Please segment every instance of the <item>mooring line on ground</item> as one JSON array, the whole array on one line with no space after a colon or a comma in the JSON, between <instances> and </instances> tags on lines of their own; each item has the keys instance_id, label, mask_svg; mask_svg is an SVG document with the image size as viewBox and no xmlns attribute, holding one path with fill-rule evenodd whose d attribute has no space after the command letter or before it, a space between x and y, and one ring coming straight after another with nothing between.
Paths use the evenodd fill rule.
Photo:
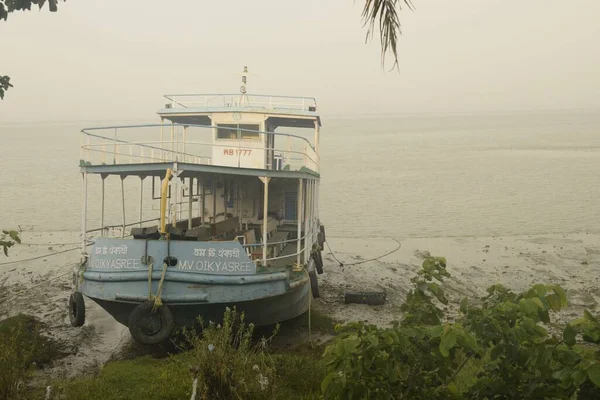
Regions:
<instances>
[{"instance_id":1,"label":"mooring line on ground","mask_svg":"<svg viewBox=\"0 0 600 400\"><path fill-rule=\"evenodd\" d=\"M392 237L385 237L392 240L396 242L397 243L397 247L391 251L388 252L380 256L366 260L362 260L357 262L349 263L344 263L339 260L331 248L328 242L325 242L331 254L335 260L339 263L340 267L348 266L357 265L373 261L376 261L382 258L392 254L398 251L401 247L401 242L396 239Z\"/></svg>"},{"instance_id":2,"label":"mooring line on ground","mask_svg":"<svg viewBox=\"0 0 600 400\"><path fill-rule=\"evenodd\" d=\"M77 248L73 248L59 251L51 253L49 253L45 255L38 256L26 259L20 260L11 261L2 263L0 263L0 266L8 265L13 264L25 262L43 258L49 257L51 256L65 253L79 249L79 247L75 247Z\"/></svg>"}]
</instances>

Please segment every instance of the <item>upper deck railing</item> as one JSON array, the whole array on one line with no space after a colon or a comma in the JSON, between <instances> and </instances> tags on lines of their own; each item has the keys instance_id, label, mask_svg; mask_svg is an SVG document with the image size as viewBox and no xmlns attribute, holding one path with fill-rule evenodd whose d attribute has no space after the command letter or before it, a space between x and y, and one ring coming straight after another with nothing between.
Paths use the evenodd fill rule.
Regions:
<instances>
[{"instance_id":1,"label":"upper deck railing","mask_svg":"<svg viewBox=\"0 0 600 400\"><path fill-rule=\"evenodd\" d=\"M287 96L238 94L175 94L163 95L170 102L166 104L166 108L201 108L210 109L234 107L240 107L257 108L267 110L277 110L288 111L315 112L317 107L316 100L314 97L297 97Z\"/></svg>"},{"instance_id":2,"label":"upper deck railing","mask_svg":"<svg viewBox=\"0 0 600 400\"><path fill-rule=\"evenodd\" d=\"M301 171L307 169L317 173L319 169L319 157L313 145L306 138L296 135L277 132L268 132L243 129L238 130L258 138L254 140L227 140L215 139L218 127L212 126L185 124L150 124L88 128L81 130L81 147L80 162L82 166L176 162L272 170L280 170ZM265 147L266 140L262 140L261 135L275 135L273 147Z\"/></svg>"}]
</instances>

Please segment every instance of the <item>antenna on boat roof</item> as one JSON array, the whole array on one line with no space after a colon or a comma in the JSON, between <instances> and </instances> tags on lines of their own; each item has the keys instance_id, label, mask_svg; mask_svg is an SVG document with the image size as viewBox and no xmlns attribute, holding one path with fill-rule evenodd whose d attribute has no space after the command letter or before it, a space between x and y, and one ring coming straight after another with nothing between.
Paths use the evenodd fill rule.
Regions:
<instances>
[{"instance_id":1,"label":"antenna on boat roof","mask_svg":"<svg viewBox=\"0 0 600 400\"><path fill-rule=\"evenodd\" d=\"M244 67L241 77L242 75L242 85L240 88L240 96L239 103L240 105L244 105L244 103L248 101L246 86L247 82L248 71L248 67L244 65Z\"/></svg>"}]
</instances>

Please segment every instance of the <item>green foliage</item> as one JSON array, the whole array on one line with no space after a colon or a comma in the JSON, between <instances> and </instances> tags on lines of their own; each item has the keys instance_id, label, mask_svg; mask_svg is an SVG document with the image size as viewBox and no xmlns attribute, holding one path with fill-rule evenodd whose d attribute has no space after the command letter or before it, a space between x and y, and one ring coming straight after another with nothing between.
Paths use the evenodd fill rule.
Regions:
<instances>
[{"instance_id":1,"label":"green foliage","mask_svg":"<svg viewBox=\"0 0 600 400\"><path fill-rule=\"evenodd\" d=\"M572 322L565 328L562 338L552 336L546 328L551 321L551 314L567 306L567 294L560 286L539 284L522 293L516 294L499 284L488 288L486 296L474 303L464 299L460 303L461 314L455 323L443 323L444 314L439 305L449 303L440 284L447 275L445 258L428 257L423 263L422 270L412 279L413 287L402 307L405 314L403 319L384 329L360 323L353 323L337 327L338 336L325 352L327 374L322 383L322 390L326 398L347 399L377 398L386 399L570 399L577 395L581 398L598 398L600 383L600 325L595 317L586 310L583 317ZM577 342L587 342L592 348L579 346ZM462 369L471 368L470 376L465 376Z\"/></svg>"},{"instance_id":2,"label":"green foliage","mask_svg":"<svg viewBox=\"0 0 600 400\"><path fill-rule=\"evenodd\" d=\"M4 229L0 235L0 247L2 247L4 255L8 257L8 249L16 244L21 242L18 232L13 230L8 231Z\"/></svg>"},{"instance_id":3,"label":"green foliage","mask_svg":"<svg viewBox=\"0 0 600 400\"><path fill-rule=\"evenodd\" d=\"M61 354L61 348L58 343L44 336L42 332L45 327L34 317L23 315L19 315L0 321L0 400L22 398L28 382L31 376L31 369L34 364L40 366L48 363L57 356Z\"/></svg>"},{"instance_id":4,"label":"green foliage","mask_svg":"<svg viewBox=\"0 0 600 400\"><path fill-rule=\"evenodd\" d=\"M475 338L460 323L442 325L439 321L444 312L436 305L448 303L442 288L434 280L441 283L448 275L445 258L428 257L424 262L422 270L412 280L414 287L409 293L402 309L405 313L404 319L390 328L383 329L361 323L354 323L336 327L339 334L333 344L327 347L324 356L327 362L328 373L322 383L322 389L326 398L354 399L372 398L383 399L405 398L418 399L449 399L459 396L453 380L464 364L464 354L477 355L482 353Z\"/></svg>"},{"instance_id":5,"label":"green foliage","mask_svg":"<svg viewBox=\"0 0 600 400\"><path fill-rule=\"evenodd\" d=\"M38 5L40 9L43 7L47 0L0 0L0 21L2 20L6 21L9 13L16 11L21 11L28 10L30 11L33 5ZM14 86L10 82L10 77L6 76L0 75L0 99L4 99L5 91ZM57 12L58 0L48 0L48 7L51 12Z\"/></svg>"},{"instance_id":6,"label":"green foliage","mask_svg":"<svg viewBox=\"0 0 600 400\"><path fill-rule=\"evenodd\" d=\"M198 378L197 399L320 399L320 383L325 373L325 365L319 354L311 346L292 352L273 354L267 353L267 345L270 339L252 340L253 327L244 323L243 315L233 310L226 310L222 326L211 323L204 329L200 337L190 330L185 331L189 350L163 359L155 359L148 356L131 360L110 362L103 367L98 376L78 379L66 382L55 382L51 385L57 389L61 397L72 400L143 399L176 399L191 398L194 374Z\"/></svg>"},{"instance_id":7,"label":"green foliage","mask_svg":"<svg viewBox=\"0 0 600 400\"><path fill-rule=\"evenodd\" d=\"M198 336L187 331L188 340L192 347L191 352L194 370L198 375L198 390L204 398L219 399L226 399L239 398L244 399L273 398L277 379L275 364L267 349L270 338L263 338L257 343L253 342L254 325L244 323L244 314L227 308L223 318L222 325L211 322L208 326L204 326L201 320L202 335ZM277 334L278 326L273 334Z\"/></svg>"},{"instance_id":8,"label":"green foliage","mask_svg":"<svg viewBox=\"0 0 600 400\"><path fill-rule=\"evenodd\" d=\"M434 296L443 306L449 303L441 286L433 280L442 283L444 278L450 276L446 269L446 259L441 257L429 257L423 261L422 269L415 277L411 279L414 287L407 295L405 303L401 305L401 311L405 312L403 324L412 324L439 325L443 312L433 301Z\"/></svg>"},{"instance_id":9,"label":"green foliage","mask_svg":"<svg viewBox=\"0 0 600 400\"><path fill-rule=\"evenodd\" d=\"M402 9L402 2L404 2L409 9L413 10L413 5L411 0L366 0L362 14L364 24L368 26L367 35L367 40L372 36L375 29L376 22L380 32L380 40L382 51L382 65L384 62L386 53L390 51L394 59L394 66L398 65L397 45L398 37L401 33L401 29L398 11Z\"/></svg>"},{"instance_id":10,"label":"green foliage","mask_svg":"<svg viewBox=\"0 0 600 400\"><path fill-rule=\"evenodd\" d=\"M10 77L8 76L0 76L0 99L3 99L6 90L13 86L10 82ZM0 6L1 8L1 4L0 2ZM0 8L0 12L1 14L1 10Z\"/></svg>"},{"instance_id":11,"label":"green foliage","mask_svg":"<svg viewBox=\"0 0 600 400\"><path fill-rule=\"evenodd\" d=\"M38 5L41 10L47 0L0 0L0 20L7 20L8 14L15 11L24 11L26 10L30 11L33 5ZM58 5L58 0L48 0L48 7L51 12L56 12Z\"/></svg>"}]
</instances>

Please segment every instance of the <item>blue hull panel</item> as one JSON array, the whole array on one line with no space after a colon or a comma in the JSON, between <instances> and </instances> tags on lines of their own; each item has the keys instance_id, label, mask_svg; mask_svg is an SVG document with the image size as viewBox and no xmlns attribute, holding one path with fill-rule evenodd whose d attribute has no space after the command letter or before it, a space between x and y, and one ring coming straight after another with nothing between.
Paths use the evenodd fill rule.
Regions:
<instances>
[{"instance_id":1,"label":"blue hull panel","mask_svg":"<svg viewBox=\"0 0 600 400\"><path fill-rule=\"evenodd\" d=\"M247 322L251 322L258 326L268 325L294 318L304 313L308 310L310 291L310 285L306 283L282 295L247 301L226 303L213 303L167 304L173 315L177 326L191 326L197 321L197 317L201 316L205 323L221 320L226 307L236 307L238 311L244 311ZM130 314L139 303L101 300L103 299L91 298L123 325L128 326L128 319Z\"/></svg>"}]
</instances>

